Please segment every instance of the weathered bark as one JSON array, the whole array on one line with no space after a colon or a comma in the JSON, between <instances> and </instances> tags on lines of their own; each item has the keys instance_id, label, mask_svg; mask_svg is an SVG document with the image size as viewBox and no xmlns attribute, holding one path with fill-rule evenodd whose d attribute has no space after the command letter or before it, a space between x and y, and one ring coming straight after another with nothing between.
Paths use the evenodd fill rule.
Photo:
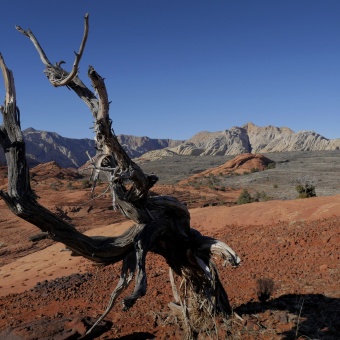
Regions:
<instances>
[{"instance_id":1,"label":"weathered bark","mask_svg":"<svg viewBox=\"0 0 340 340\"><path fill-rule=\"evenodd\" d=\"M52 213L37 202L37 197L30 186L29 171L25 156L25 144L21 133L19 112L17 108L13 76L1 57L0 63L5 83L6 93L5 106L1 108L3 123L0 129L0 143L5 151L8 166L9 180L7 193L0 191L0 196L15 214L36 226L44 232L48 232L51 238L62 243L75 252L93 261L105 263L115 263L123 260L121 277L116 288L113 292L106 311L98 321L102 320L111 310L118 296L135 276L135 287L133 293L124 299L124 309L130 308L138 298L146 294L147 280L145 269L146 254L151 251L163 256L171 269L171 282L176 302L171 306L171 310L180 310L181 318L189 336L193 337L197 333L212 326L208 321L202 329L202 320L217 313L230 314L231 310L227 295L219 279L217 270L212 260L212 255L216 253L237 266L240 260L233 250L224 243L209 237L201 235L198 231L190 228L190 215L185 205L173 197L163 196L151 196L148 191L158 179L155 175L146 175L137 164L132 161L119 143L112 129L109 113L109 102L104 81L90 65L88 73L97 96L85 86L77 76L78 65L85 46L88 28L88 15L86 15L84 37L72 71L68 73L58 64L52 65L32 32L16 28L32 41L46 67L45 72L52 85L57 86L66 85L76 93L90 109L95 120L94 127L97 153L92 162L94 183L100 171L104 171L110 184L114 204L129 218L136 223L128 231L118 237L91 237L81 234L71 225ZM177 290L172 270L185 281L186 291Z\"/></svg>"}]
</instances>

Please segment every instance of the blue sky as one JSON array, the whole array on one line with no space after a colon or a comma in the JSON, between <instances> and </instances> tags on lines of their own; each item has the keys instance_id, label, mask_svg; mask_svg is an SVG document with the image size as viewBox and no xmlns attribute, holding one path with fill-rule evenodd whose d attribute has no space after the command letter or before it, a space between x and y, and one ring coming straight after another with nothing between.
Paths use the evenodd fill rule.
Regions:
<instances>
[{"instance_id":1,"label":"blue sky","mask_svg":"<svg viewBox=\"0 0 340 340\"><path fill-rule=\"evenodd\" d=\"M157 138L187 139L200 131L219 131L242 125L250 121L259 126L272 125L289 127L294 130L313 130L328 138L340 138L340 0L334 0L232 0L99 0L95 1L83 0L33 1L13 0L4 2L1 6L0 31L0 50L9 68L14 72L18 104L21 110L22 126L56 132L66 137L81 138L93 138L91 114L85 104L72 92L64 88L53 88L43 74L43 66L31 42L15 30L15 25L32 30L43 47L51 62L66 60L65 68L70 70L73 63L73 51L78 50L83 32L83 16L88 11L90 15L90 29L88 41L80 67L80 77L88 86L87 69L90 64L105 78L111 104L110 115L113 121L115 132ZM2 79L0 85L1 103L5 97Z\"/></svg>"}]
</instances>

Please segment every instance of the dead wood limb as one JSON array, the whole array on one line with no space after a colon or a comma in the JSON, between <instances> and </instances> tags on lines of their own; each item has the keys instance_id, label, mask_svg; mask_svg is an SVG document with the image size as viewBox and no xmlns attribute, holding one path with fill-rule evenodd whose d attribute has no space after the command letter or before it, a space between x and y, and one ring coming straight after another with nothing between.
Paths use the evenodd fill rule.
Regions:
<instances>
[{"instance_id":1,"label":"dead wood limb","mask_svg":"<svg viewBox=\"0 0 340 340\"><path fill-rule=\"evenodd\" d=\"M69 84L74 78L77 75L80 61L84 51L88 35L89 25L88 14L85 14L84 19L84 34L80 45L79 52L75 52L76 57L72 69L70 73L63 70L62 75L58 72L55 74L52 72L49 78L53 86L57 87L61 86L65 86ZM16 26L17 30L26 36L31 40L39 54L40 58L48 70L49 69L59 68L61 70L62 70L60 66L63 62L56 63L55 67L51 64L44 51L36 38L33 33L29 30L25 31L20 26ZM55 75L55 77L51 76Z\"/></svg>"},{"instance_id":2,"label":"dead wood limb","mask_svg":"<svg viewBox=\"0 0 340 340\"><path fill-rule=\"evenodd\" d=\"M57 63L54 65L50 62L46 54L39 43L37 39L31 30L23 30L20 26L16 26L16 29L25 36L28 37L33 44L37 51L42 62L45 66L44 72L47 77L50 81L53 87L55 83L59 83L68 76L69 73L60 66L63 63ZM67 86L71 89L82 99L92 112L98 112L98 101L94 93L89 89L86 86L79 78L76 73L68 83ZM85 48L86 39L83 39ZM88 21L88 16L86 20Z\"/></svg>"},{"instance_id":3,"label":"dead wood limb","mask_svg":"<svg viewBox=\"0 0 340 340\"><path fill-rule=\"evenodd\" d=\"M89 26L88 19L88 14L85 14L84 19L85 22L84 27L84 33L79 50L79 53L75 52L76 57L71 71L65 79L52 83L55 86L63 86L68 85L71 80L77 75L79 68L79 64L83 54L85 47L88 35Z\"/></svg>"},{"instance_id":4,"label":"dead wood limb","mask_svg":"<svg viewBox=\"0 0 340 340\"><path fill-rule=\"evenodd\" d=\"M122 291L128 287L133 278L136 268L136 259L133 252L131 252L124 257L122 267L120 278L117 285L115 289L111 294L109 302L107 307L105 311L87 332L89 335L95 327L107 316L114 306L115 302L120 295Z\"/></svg>"},{"instance_id":5,"label":"dead wood limb","mask_svg":"<svg viewBox=\"0 0 340 340\"><path fill-rule=\"evenodd\" d=\"M25 146L20 127L20 116L16 104L14 82L12 74L5 65L2 58L1 67L5 81L6 93L5 105L1 110L3 117L3 124L0 128L0 143L5 151L9 174L8 193L0 191L0 195L15 214L36 226L44 232L48 232L51 238L64 244L74 252L93 261L103 263L115 263L123 260L121 276L117 286L113 292L106 310L97 322L89 331L109 313L119 295L135 275L135 285L133 293L124 299L123 305L126 310L133 305L137 299L146 293L147 279L145 268L146 254L151 251L164 257L172 271L182 278L183 285L177 290L175 280L171 281L176 303L180 302L182 321L189 337L214 326L213 318L217 314L227 315L231 313L228 297L220 281L217 269L212 258L213 253L219 255L234 265L238 265L240 260L234 251L224 243L213 238L201 235L198 231L190 228L190 215L187 207L175 198L167 196L151 196L148 191L156 182L158 178L154 175L146 175L139 166L131 160L118 141L112 128L112 122L109 116L109 102L104 80L93 67L89 67L88 74L96 95L83 84L76 73L69 77L67 71L63 70L60 63L52 65L32 32L17 27L18 31L30 38L38 52L46 68L45 73L53 86L57 81L61 87L67 78L67 86L77 94L90 109L95 120L94 127L97 153L92 162L95 180L100 171L104 171L108 179L114 203L124 214L136 223L123 234L117 237L89 237L80 233L71 225L52 213L37 202L37 198L30 186L29 171L25 156ZM83 37L80 58L86 42ZM201 326L204 319L210 320Z\"/></svg>"}]
</instances>

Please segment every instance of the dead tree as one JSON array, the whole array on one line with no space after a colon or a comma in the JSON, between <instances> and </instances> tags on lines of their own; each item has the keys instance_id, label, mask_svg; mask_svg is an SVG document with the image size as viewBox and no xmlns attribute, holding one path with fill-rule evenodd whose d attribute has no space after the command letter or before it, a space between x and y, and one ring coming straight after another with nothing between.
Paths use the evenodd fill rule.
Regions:
<instances>
[{"instance_id":1,"label":"dead tree","mask_svg":"<svg viewBox=\"0 0 340 340\"><path fill-rule=\"evenodd\" d=\"M121 146L112 128L112 122L109 116L109 101L103 78L90 65L88 72L95 94L78 78L78 66L83 53L88 33L88 15L85 15L84 35L71 72L68 72L61 67L62 61L52 65L35 37L31 31L16 27L18 31L28 37L34 45L45 67L45 74L53 86L66 86L77 94L89 108L93 115L96 146L96 156L91 160L93 171L92 178L95 184L99 172L104 172L109 182L114 206L135 223L128 231L117 237L89 237L79 232L72 226L39 204L36 195L30 186L29 170L25 156L25 146L20 125L20 113L17 106L13 75L1 56L0 64L5 83L6 94L5 103L1 108L3 123L0 128L0 143L5 152L8 168L8 192L0 191L0 196L17 216L31 223L50 236L54 240L63 243L74 252L88 259L99 263L110 264L122 261L121 277L111 296L107 309L89 331L110 312L117 298L135 276L135 287L133 293L123 300L123 308L127 310L132 307L136 300L147 292L147 279L145 268L146 255L149 251L159 254L164 257L169 267L170 280L175 300L170 306L172 310L181 320L186 331L187 336L191 338L197 334L213 327L213 317L220 313L225 317L231 313L228 297L220 281L217 269L212 259L212 254L217 254L235 266L240 263L240 259L228 245L211 237L201 235L197 230L190 228L190 215L187 207L175 198L167 196L153 196L148 192L158 179L155 175L146 175L137 164L133 162ZM182 280L179 288L178 280Z\"/></svg>"}]
</instances>

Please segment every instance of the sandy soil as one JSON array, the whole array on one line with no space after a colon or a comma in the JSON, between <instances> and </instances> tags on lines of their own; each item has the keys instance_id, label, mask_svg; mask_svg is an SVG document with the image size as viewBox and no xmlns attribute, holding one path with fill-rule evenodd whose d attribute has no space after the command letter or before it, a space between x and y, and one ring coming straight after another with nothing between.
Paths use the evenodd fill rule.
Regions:
<instances>
[{"instance_id":1,"label":"sandy soil","mask_svg":"<svg viewBox=\"0 0 340 340\"><path fill-rule=\"evenodd\" d=\"M187 192L172 186L157 188L162 193L173 193L191 203L191 226L205 234L216 237L230 245L241 256L242 264L237 268L219 266L220 274L235 313L230 319L219 322L217 328L223 336L232 339L339 339L340 325L340 195L288 201L271 201L232 206L232 200L236 198L238 193L224 193L224 199L231 204L216 205L220 198L215 192ZM105 310L110 294L119 278L120 264L102 267L93 265L90 261L71 255L62 244L45 239L38 242L31 242L28 238L40 230L12 216L0 201L0 252L1 256L0 279L0 339L91 339L83 335L97 317ZM98 328L96 334L91 338L106 339L179 339L184 335L180 324L170 313L168 305L173 299L169 282L168 267L160 256L149 254L147 258L148 291L129 312L123 312L120 307L120 300ZM70 190L65 179L59 179L58 190L51 190L51 179L47 176L44 183L38 180L35 189L42 198L42 203L72 221L76 227L90 235L118 235L132 224L112 211L108 197L96 202L88 201L88 189ZM258 279L266 279L274 284L269 300L263 302L259 301ZM209 206L203 207L205 200L210 202Z\"/></svg>"}]
</instances>

